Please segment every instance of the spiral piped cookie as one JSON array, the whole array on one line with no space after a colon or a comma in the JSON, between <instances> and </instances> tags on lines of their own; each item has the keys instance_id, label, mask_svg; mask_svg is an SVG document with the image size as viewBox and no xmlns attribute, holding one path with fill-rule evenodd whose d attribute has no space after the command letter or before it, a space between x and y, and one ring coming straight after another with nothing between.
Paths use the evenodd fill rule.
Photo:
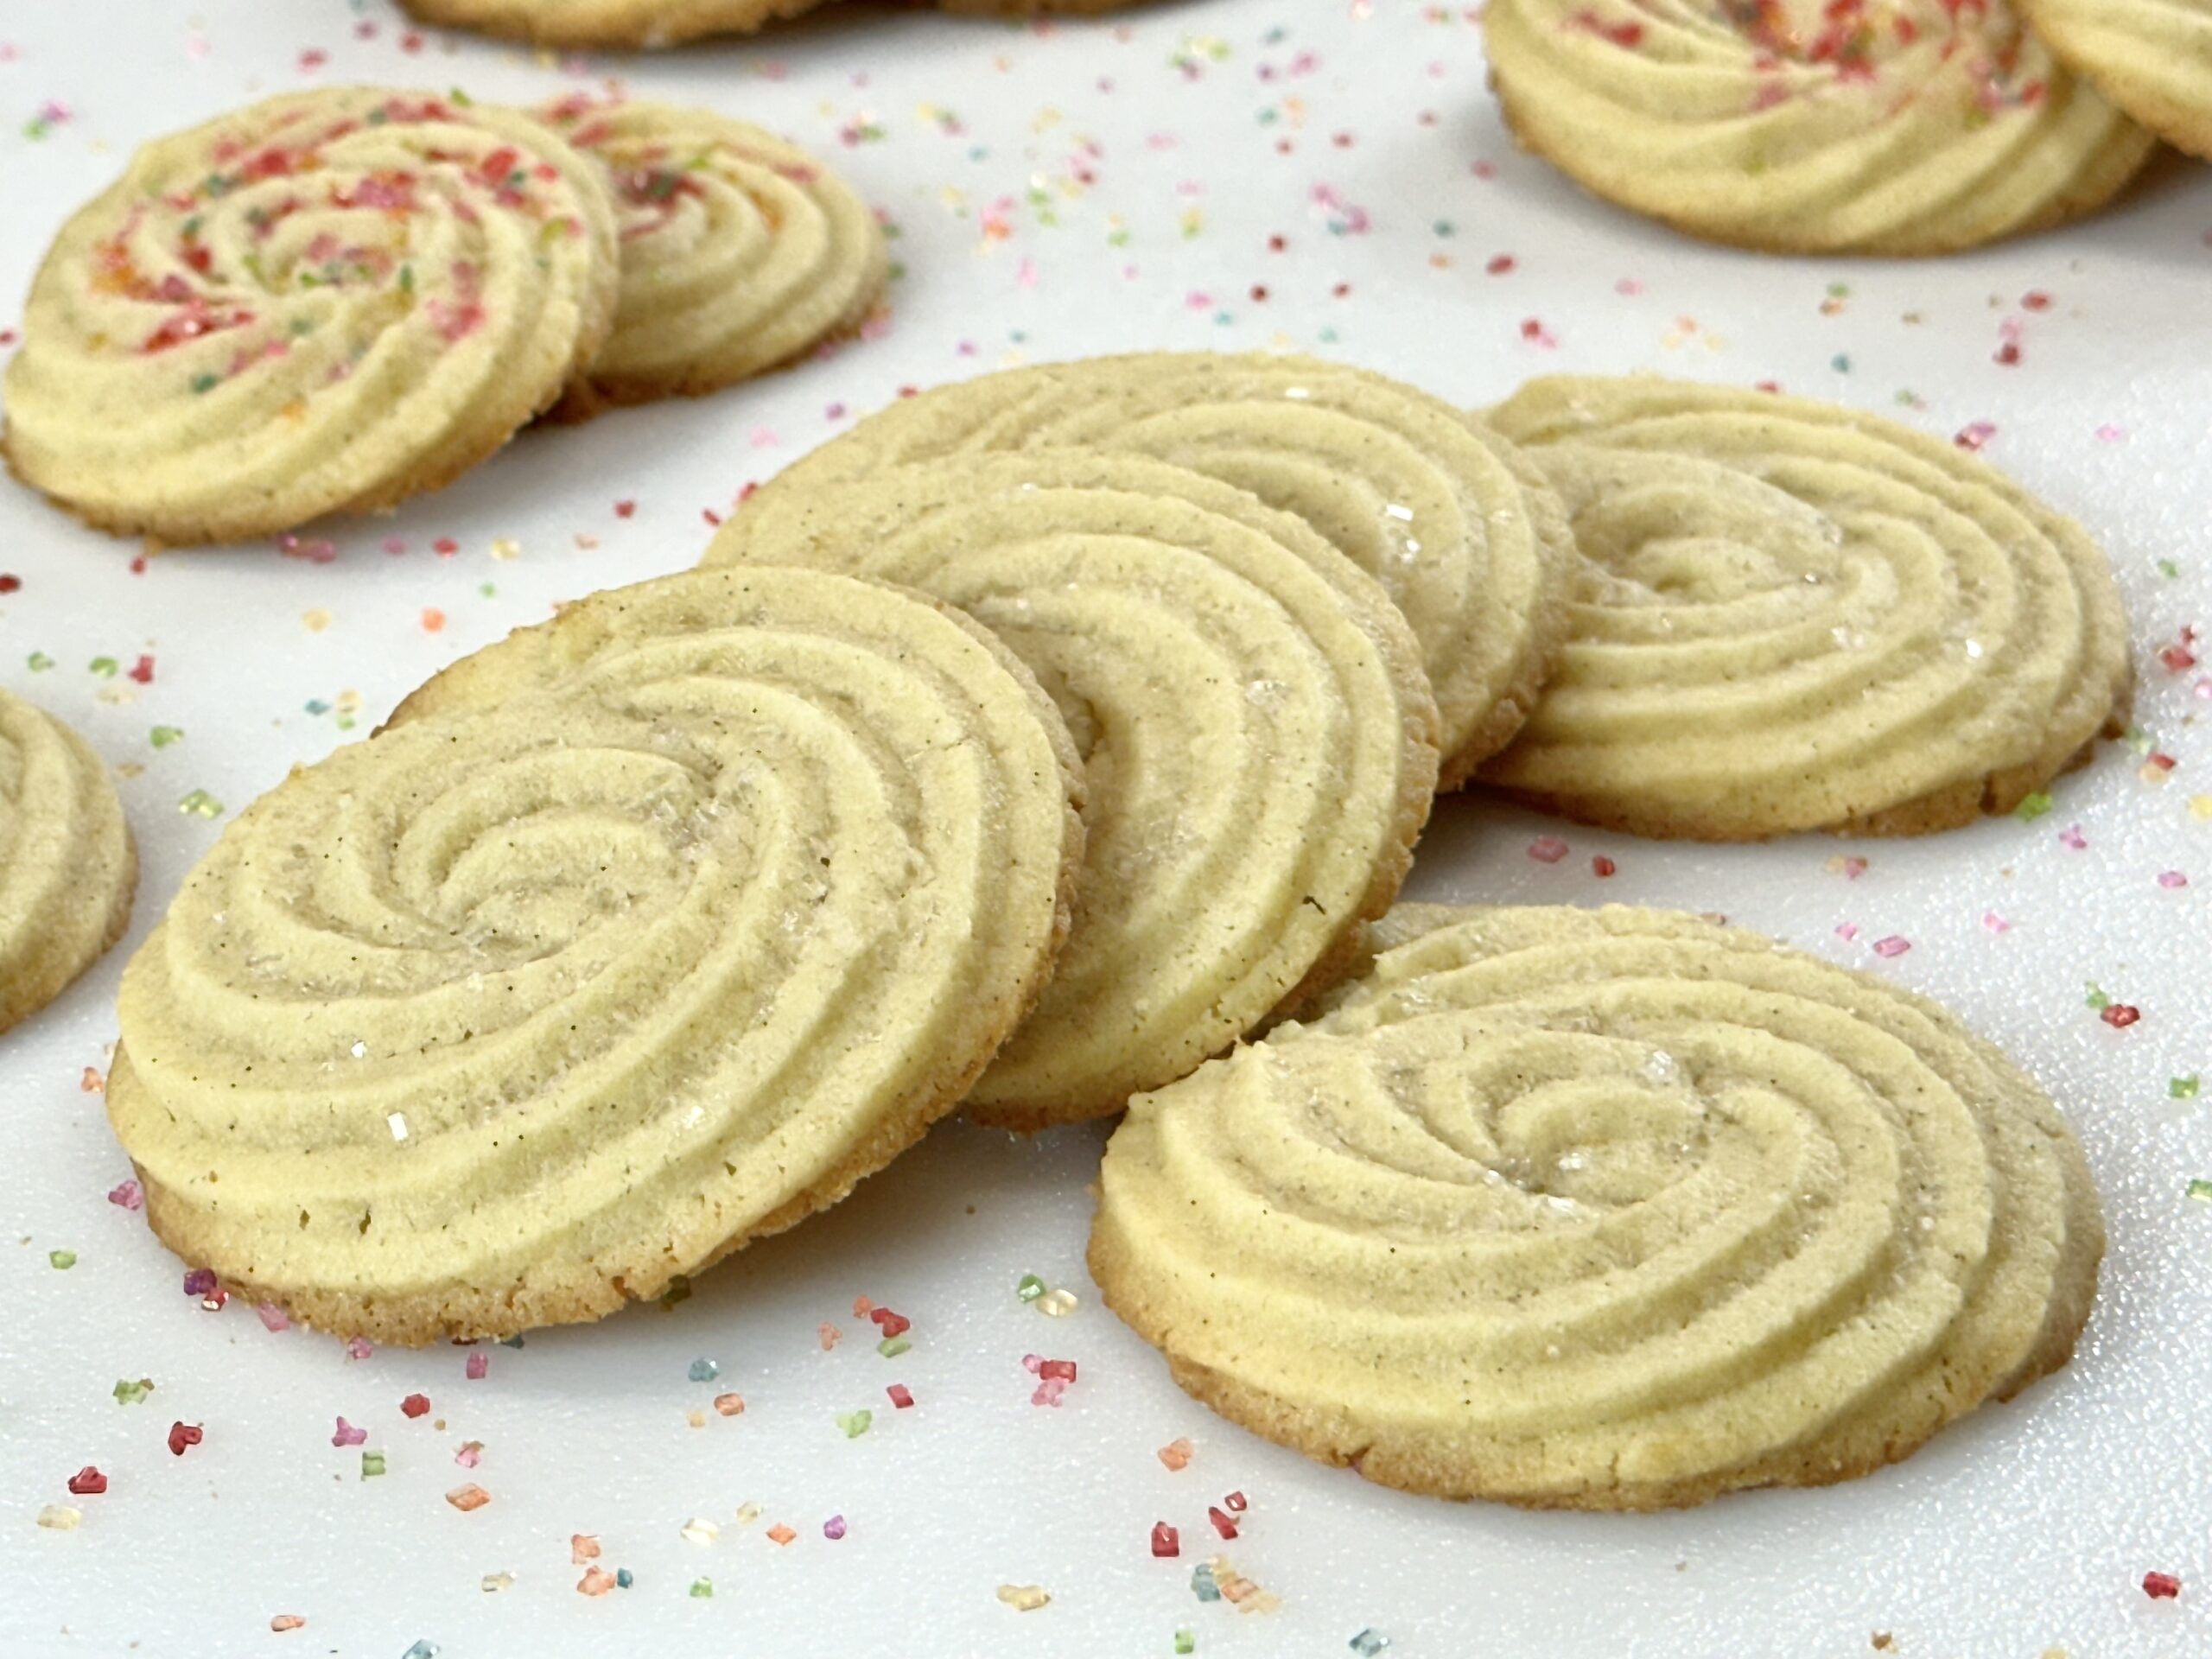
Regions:
<instances>
[{"instance_id":1,"label":"spiral piped cookie","mask_svg":"<svg viewBox=\"0 0 2212 1659\"><path fill-rule=\"evenodd\" d=\"M406 11L427 22L465 28L554 47L662 48L715 35L743 35L811 10L825 0L400 0ZM991 16L1103 12L1132 3L1135 0L939 0L942 10Z\"/></svg>"},{"instance_id":2,"label":"spiral piped cookie","mask_svg":"<svg viewBox=\"0 0 2212 1659\"><path fill-rule=\"evenodd\" d=\"M29 702L0 690L0 1032L45 1006L115 943L127 925L137 874L135 849L119 800L104 764L77 734Z\"/></svg>"},{"instance_id":3,"label":"spiral piped cookie","mask_svg":"<svg viewBox=\"0 0 2212 1659\"><path fill-rule=\"evenodd\" d=\"M1565 499L1588 569L1554 674L1517 741L1484 768L1484 779L1566 816L1648 835L1746 840L1817 827L1879 834L1925 833L2008 810L2082 757L2098 732L2123 720L2132 686L2125 614L2106 558L2084 531L1959 448L1877 417L1803 399L1658 379L1558 378L1532 381L1489 416L1535 457Z\"/></svg>"},{"instance_id":4,"label":"spiral piped cookie","mask_svg":"<svg viewBox=\"0 0 2212 1659\"><path fill-rule=\"evenodd\" d=\"M1188 353L1139 354L1041 365L944 386L892 404L769 480L759 496L806 490L893 461L918 461L954 453L1081 446L1147 454L1227 480L1306 520L1385 588L1419 639L1441 717L1442 787L1456 787L1519 729L1564 633L1573 548L1556 497L1529 461L1486 426L1426 393L1376 373L1289 355Z\"/></svg>"},{"instance_id":5,"label":"spiral piped cookie","mask_svg":"<svg viewBox=\"0 0 2212 1659\"><path fill-rule=\"evenodd\" d=\"M39 270L23 318L23 344L6 374L6 457L17 474L93 524L188 543L272 534L327 512L373 511L446 483L499 447L593 357L613 319L617 273L613 212L600 169L534 120L461 99L355 87L284 95L144 147L118 183L67 222Z\"/></svg>"},{"instance_id":6,"label":"spiral piped cookie","mask_svg":"<svg viewBox=\"0 0 2212 1659\"><path fill-rule=\"evenodd\" d=\"M1066 730L1027 671L969 619L887 587L818 571L751 569L688 574L595 594L433 680L380 734L296 772L229 826L125 973L107 1103L116 1132L143 1175L152 1225L186 1259L321 1326L409 1343L601 1317L834 1202L952 1107L1033 1002L1062 938L1080 848L1076 763Z\"/></svg>"},{"instance_id":7,"label":"spiral piped cookie","mask_svg":"<svg viewBox=\"0 0 2212 1659\"><path fill-rule=\"evenodd\" d=\"M1828 1484L1904 1457L1950 1421L2063 1364L2088 1315L2103 1242L2094 1190L2071 1129L2028 1077L1945 1010L1883 982L1691 916L1629 908L1460 910L1417 906L1380 930L1396 943L1325 1012L1135 1102L1108 1146L1090 1261L1110 1306L1163 1352L1185 1389L1264 1436L1405 1490L1544 1507L1647 1509L1690 1504L1738 1487Z\"/></svg>"},{"instance_id":8,"label":"spiral piped cookie","mask_svg":"<svg viewBox=\"0 0 2212 1659\"><path fill-rule=\"evenodd\" d=\"M2019 0L2030 23L2055 54L2127 114L2165 140L2198 157L2212 157L2212 0Z\"/></svg>"},{"instance_id":9,"label":"spiral piped cookie","mask_svg":"<svg viewBox=\"0 0 2212 1659\"><path fill-rule=\"evenodd\" d=\"M618 207L622 284L613 333L561 406L563 415L587 414L598 404L704 393L789 361L827 339L857 327L881 290L889 266L884 235L866 204L847 183L804 151L754 126L705 111L577 94L544 107L539 118L606 168Z\"/></svg>"},{"instance_id":10,"label":"spiral piped cookie","mask_svg":"<svg viewBox=\"0 0 2212 1659\"><path fill-rule=\"evenodd\" d=\"M960 458L880 470L862 480L778 494L718 536L709 559L825 565L910 584L962 607L1031 664L1066 717L1087 766L1089 846L1069 942L1039 1005L974 1089L967 1111L982 1122L1025 1128L1118 1110L1129 1094L1180 1077L1252 1028L1294 991L1329 982L1358 947L1360 920L1385 910L1404 874L1434 785L1434 712L1411 633L1382 591L1302 522L1217 480L1140 456L1060 452Z\"/></svg>"},{"instance_id":11,"label":"spiral piped cookie","mask_svg":"<svg viewBox=\"0 0 2212 1659\"><path fill-rule=\"evenodd\" d=\"M2023 24L2013 0L1897 0L1878 6L1859 0L1497 0L1484 10L1485 46L1503 115L1516 138L1598 195L1713 240L1780 251L1909 255L1947 252L2055 225L2093 211L2114 195L2149 156L2155 140L2067 70Z\"/></svg>"}]
</instances>

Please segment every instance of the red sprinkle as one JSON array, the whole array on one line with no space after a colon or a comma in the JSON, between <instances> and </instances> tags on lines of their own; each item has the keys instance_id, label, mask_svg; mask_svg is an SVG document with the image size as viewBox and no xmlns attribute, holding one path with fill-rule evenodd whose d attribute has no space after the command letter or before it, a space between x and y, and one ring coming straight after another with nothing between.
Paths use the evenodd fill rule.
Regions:
<instances>
[{"instance_id":1,"label":"red sprinkle","mask_svg":"<svg viewBox=\"0 0 2212 1659\"><path fill-rule=\"evenodd\" d=\"M430 1408L430 1402L427 1396L419 1393L412 1393L404 1397L399 1406L404 1414L410 1419L418 1419L428 1414Z\"/></svg>"},{"instance_id":2,"label":"red sprinkle","mask_svg":"<svg viewBox=\"0 0 2212 1659\"><path fill-rule=\"evenodd\" d=\"M2145 1573L2142 1581L2142 1589L2146 1596L2153 1599L2170 1599L2177 1598L2181 1589L2181 1582L2177 1576L2162 1572L2152 1571Z\"/></svg>"},{"instance_id":3,"label":"red sprinkle","mask_svg":"<svg viewBox=\"0 0 2212 1659\"><path fill-rule=\"evenodd\" d=\"M911 1408L914 1403L913 1396L907 1386L900 1383L887 1385L887 1393L895 1408L902 1409Z\"/></svg>"},{"instance_id":4,"label":"red sprinkle","mask_svg":"<svg viewBox=\"0 0 2212 1659\"><path fill-rule=\"evenodd\" d=\"M618 518L626 519L632 517L636 510L636 500L626 499L616 502L614 505L614 512Z\"/></svg>"},{"instance_id":5,"label":"red sprinkle","mask_svg":"<svg viewBox=\"0 0 2212 1659\"><path fill-rule=\"evenodd\" d=\"M899 1337L911 1328L911 1320L886 1307L878 1306L870 1310L868 1315L878 1326L886 1338Z\"/></svg>"},{"instance_id":6,"label":"red sprinkle","mask_svg":"<svg viewBox=\"0 0 2212 1659\"><path fill-rule=\"evenodd\" d=\"M1069 1360L1045 1359L1040 1362L1036 1373L1042 1381L1058 1380L1072 1383L1077 1378L1077 1370L1076 1362Z\"/></svg>"},{"instance_id":7,"label":"red sprinkle","mask_svg":"<svg viewBox=\"0 0 2212 1659\"><path fill-rule=\"evenodd\" d=\"M1165 1522L1159 1522L1151 1529L1150 1540L1151 1554L1156 1558L1173 1558L1179 1555L1179 1541L1177 1529Z\"/></svg>"},{"instance_id":8,"label":"red sprinkle","mask_svg":"<svg viewBox=\"0 0 2212 1659\"><path fill-rule=\"evenodd\" d=\"M202 1426L188 1424L181 1421L174 1422L168 1433L167 1443L173 1455L181 1457L189 1447L200 1444L205 1437Z\"/></svg>"},{"instance_id":9,"label":"red sprinkle","mask_svg":"<svg viewBox=\"0 0 2212 1659\"><path fill-rule=\"evenodd\" d=\"M1515 257L1510 254L1499 254L1491 258L1485 266L1486 273L1494 276L1500 276L1510 273L1515 270L1517 263Z\"/></svg>"},{"instance_id":10,"label":"red sprinkle","mask_svg":"<svg viewBox=\"0 0 2212 1659\"><path fill-rule=\"evenodd\" d=\"M2141 1012L2138 1007L2123 1003L2111 1003L2101 1011L2100 1018L2107 1025L2118 1029L2124 1029L2138 1022L2141 1017Z\"/></svg>"},{"instance_id":11,"label":"red sprinkle","mask_svg":"<svg viewBox=\"0 0 2212 1659\"><path fill-rule=\"evenodd\" d=\"M481 1380L486 1376L488 1370L488 1358L484 1353L471 1353L466 1361L465 1372L468 1380Z\"/></svg>"},{"instance_id":12,"label":"red sprinkle","mask_svg":"<svg viewBox=\"0 0 2212 1659\"><path fill-rule=\"evenodd\" d=\"M1208 1518L1220 1536L1225 1540L1235 1540L1238 1535L1237 1522L1219 1507L1210 1506L1208 1510Z\"/></svg>"},{"instance_id":13,"label":"red sprinkle","mask_svg":"<svg viewBox=\"0 0 2212 1659\"><path fill-rule=\"evenodd\" d=\"M0 574L0 594L12 594L20 591L22 585L21 578L11 574Z\"/></svg>"},{"instance_id":14,"label":"red sprinkle","mask_svg":"<svg viewBox=\"0 0 2212 1659\"><path fill-rule=\"evenodd\" d=\"M1607 856L1599 854L1592 858L1592 868L1594 875L1600 879L1610 878L1617 873L1618 867L1615 861Z\"/></svg>"},{"instance_id":15,"label":"red sprinkle","mask_svg":"<svg viewBox=\"0 0 2212 1659\"><path fill-rule=\"evenodd\" d=\"M1224 1506L1230 1511L1242 1514L1248 1509L1248 1501L1244 1494L1240 1491L1232 1491L1226 1495L1224 1500Z\"/></svg>"},{"instance_id":16,"label":"red sprinkle","mask_svg":"<svg viewBox=\"0 0 2212 1659\"><path fill-rule=\"evenodd\" d=\"M67 1483L68 1491L73 1495L97 1495L107 1491L108 1479L96 1466L86 1465Z\"/></svg>"},{"instance_id":17,"label":"red sprinkle","mask_svg":"<svg viewBox=\"0 0 2212 1659\"><path fill-rule=\"evenodd\" d=\"M1527 854L1531 859L1548 864L1556 864L1565 857L1570 849L1567 842L1555 836L1547 835L1537 837L1528 846Z\"/></svg>"},{"instance_id":18,"label":"red sprinkle","mask_svg":"<svg viewBox=\"0 0 2212 1659\"><path fill-rule=\"evenodd\" d=\"M155 659L150 654L141 654L128 672L128 677L137 683L146 684L152 683L155 676Z\"/></svg>"}]
</instances>

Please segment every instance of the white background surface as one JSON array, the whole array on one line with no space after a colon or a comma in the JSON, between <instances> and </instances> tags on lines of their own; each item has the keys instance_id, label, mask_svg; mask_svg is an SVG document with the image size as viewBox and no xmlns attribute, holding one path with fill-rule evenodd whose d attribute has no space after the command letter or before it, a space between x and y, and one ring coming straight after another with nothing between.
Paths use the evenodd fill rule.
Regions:
<instances>
[{"instance_id":1,"label":"white background surface","mask_svg":"<svg viewBox=\"0 0 2212 1659\"><path fill-rule=\"evenodd\" d=\"M411 54L387 0L0 0L0 328L10 325L48 235L145 137L303 81L360 79L534 99L602 73L783 129L844 169L899 229L890 328L830 359L717 397L541 434L387 522L324 527L339 556L313 564L258 545L151 560L0 485L0 681L71 721L117 765L145 864L131 939L52 1009L0 1040L0 1532L7 1547L0 1654L398 1656L425 1637L450 1659L491 1655L1166 1655L1185 1625L1202 1655L1338 1655L1370 1625L1402 1656L1852 1656L1885 1630L1911 1659L2149 1659L2212 1649L2212 1536L2205 1527L2212 1208L2183 1194L2212 1164L2212 1126L2167 1080L2212 1067L2204 999L2212 783L2197 671L2170 672L2154 653L2208 609L2206 293L2212 174L2177 164L2094 223L1993 252L1907 265L1763 259L1700 246L1586 200L1501 138L1469 14L1404 0L1202 0L1048 31L861 9L744 43L571 64L435 32ZM1414 878L1418 895L1592 903L1605 896L1715 910L1946 999L2029 1065L2081 1125L2113 1230L2101 1304L2073 1367L2013 1406L1980 1412L1903 1466L1837 1490L1745 1496L1663 1517L1547 1516L1405 1497L1307 1464L1210 1417L1098 1304L1080 1265L1100 1130L1018 1142L950 1124L834 1212L728 1263L689 1302L494 1349L480 1382L454 1348L351 1359L327 1336L269 1333L245 1306L204 1313L138 1217L103 1198L129 1171L79 1074L104 1065L118 972L219 824L178 809L198 789L232 809L372 722L429 671L570 595L690 564L732 494L909 384L1107 348L1275 345L1319 350L1474 403L1541 371L1652 369L1832 396L1948 433L1993 422L1986 454L2104 538L2135 614L2142 726L2179 766L2158 788L2121 744L2058 787L2055 812L1908 844L1669 847L1550 824L1475 798L1441 807ZM1283 1604L1260 1616L1193 1599L1192 1563L1217 1547ZM577 1595L568 1539L586 1531L637 1581L599 1600ZM885 1361L849 1306L863 1293L913 1319L912 1351ZM1032 1407L1026 1350L1080 1363L1062 1408ZM1032 1269L1084 1298L1057 1322L1014 1300ZM1204 1510L1233 1488L1251 1499L1243 1538L1218 1546ZM389 1459L381 1480L329 1440L341 1412ZM2083 1004L2087 980L2144 1012L2118 1032ZM1020 1614L994 1599L1001 1583L1041 1584L1052 1605ZM686 1424L719 1387L745 1394L743 1416ZM1146 1534L1161 1518L1182 1529L1182 1560L1153 1560ZM71 1500L63 1483L87 1462L110 1475L106 1495ZM2151 1603L2138 1585L2152 1567L2183 1576L2180 1601ZM153 653L150 685L87 669ZM34 1526L47 1502L82 1508L77 1532ZM493 1502L461 1515L441 1494L474 1478ZM1170 1475L1154 1449L1187 1433L1197 1458ZM162 1442L179 1418L207 1435L181 1460ZM694 1514L723 1524L707 1548L677 1536ZM2019 364L1993 361L2007 318L2021 322ZM117 1378L156 1380L145 1404L116 1404ZM874 1428L848 1441L832 1415L861 1406ZM1572 844L1556 865L1526 855L1543 832Z\"/></svg>"}]
</instances>

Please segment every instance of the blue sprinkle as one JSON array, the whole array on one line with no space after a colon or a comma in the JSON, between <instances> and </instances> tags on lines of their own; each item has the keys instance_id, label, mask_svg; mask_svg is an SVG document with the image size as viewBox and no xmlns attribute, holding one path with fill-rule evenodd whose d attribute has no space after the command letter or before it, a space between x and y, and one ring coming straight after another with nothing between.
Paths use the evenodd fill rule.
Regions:
<instances>
[{"instance_id":1,"label":"blue sprinkle","mask_svg":"<svg viewBox=\"0 0 2212 1659\"><path fill-rule=\"evenodd\" d=\"M416 1641L402 1656L402 1659L435 1659L440 1651L439 1645L425 1638Z\"/></svg>"},{"instance_id":2,"label":"blue sprinkle","mask_svg":"<svg viewBox=\"0 0 2212 1659\"><path fill-rule=\"evenodd\" d=\"M618 1568L615 1577L617 1586L626 1589L635 1584L633 1575L628 1568Z\"/></svg>"},{"instance_id":3,"label":"blue sprinkle","mask_svg":"<svg viewBox=\"0 0 2212 1659\"><path fill-rule=\"evenodd\" d=\"M1219 1601L1222 1598L1222 1593L1215 1580L1213 1571L1209 1563L1200 1562L1192 1570L1191 1586L1197 1598L1202 1602Z\"/></svg>"},{"instance_id":4,"label":"blue sprinkle","mask_svg":"<svg viewBox=\"0 0 2212 1659\"><path fill-rule=\"evenodd\" d=\"M689 1379L695 1382L708 1382L713 1381L719 1376L719 1363L711 1358L701 1357L692 1361L689 1369Z\"/></svg>"},{"instance_id":5,"label":"blue sprinkle","mask_svg":"<svg viewBox=\"0 0 2212 1659\"><path fill-rule=\"evenodd\" d=\"M1369 1627L1363 1630L1350 1640L1349 1645L1353 1651L1362 1656L1363 1659L1370 1659L1389 1645L1389 1637Z\"/></svg>"}]
</instances>

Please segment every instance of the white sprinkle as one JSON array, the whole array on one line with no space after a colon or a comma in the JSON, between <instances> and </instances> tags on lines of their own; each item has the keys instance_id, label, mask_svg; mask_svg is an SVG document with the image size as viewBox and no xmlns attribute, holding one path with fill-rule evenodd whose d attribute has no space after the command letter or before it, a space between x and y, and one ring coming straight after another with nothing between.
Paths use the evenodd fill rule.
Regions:
<instances>
[{"instance_id":1,"label":"white sprinkle","mask_svg":"<svg viewBox=\"0 0 2212 1659\"><path fill-rule=\"evenodd\" d=\"M394 1112L387 1116L387 1123L395 1142L404 1142L408 1139L409 1129L404 1113Z\"/></svg>"}]
</instances>

